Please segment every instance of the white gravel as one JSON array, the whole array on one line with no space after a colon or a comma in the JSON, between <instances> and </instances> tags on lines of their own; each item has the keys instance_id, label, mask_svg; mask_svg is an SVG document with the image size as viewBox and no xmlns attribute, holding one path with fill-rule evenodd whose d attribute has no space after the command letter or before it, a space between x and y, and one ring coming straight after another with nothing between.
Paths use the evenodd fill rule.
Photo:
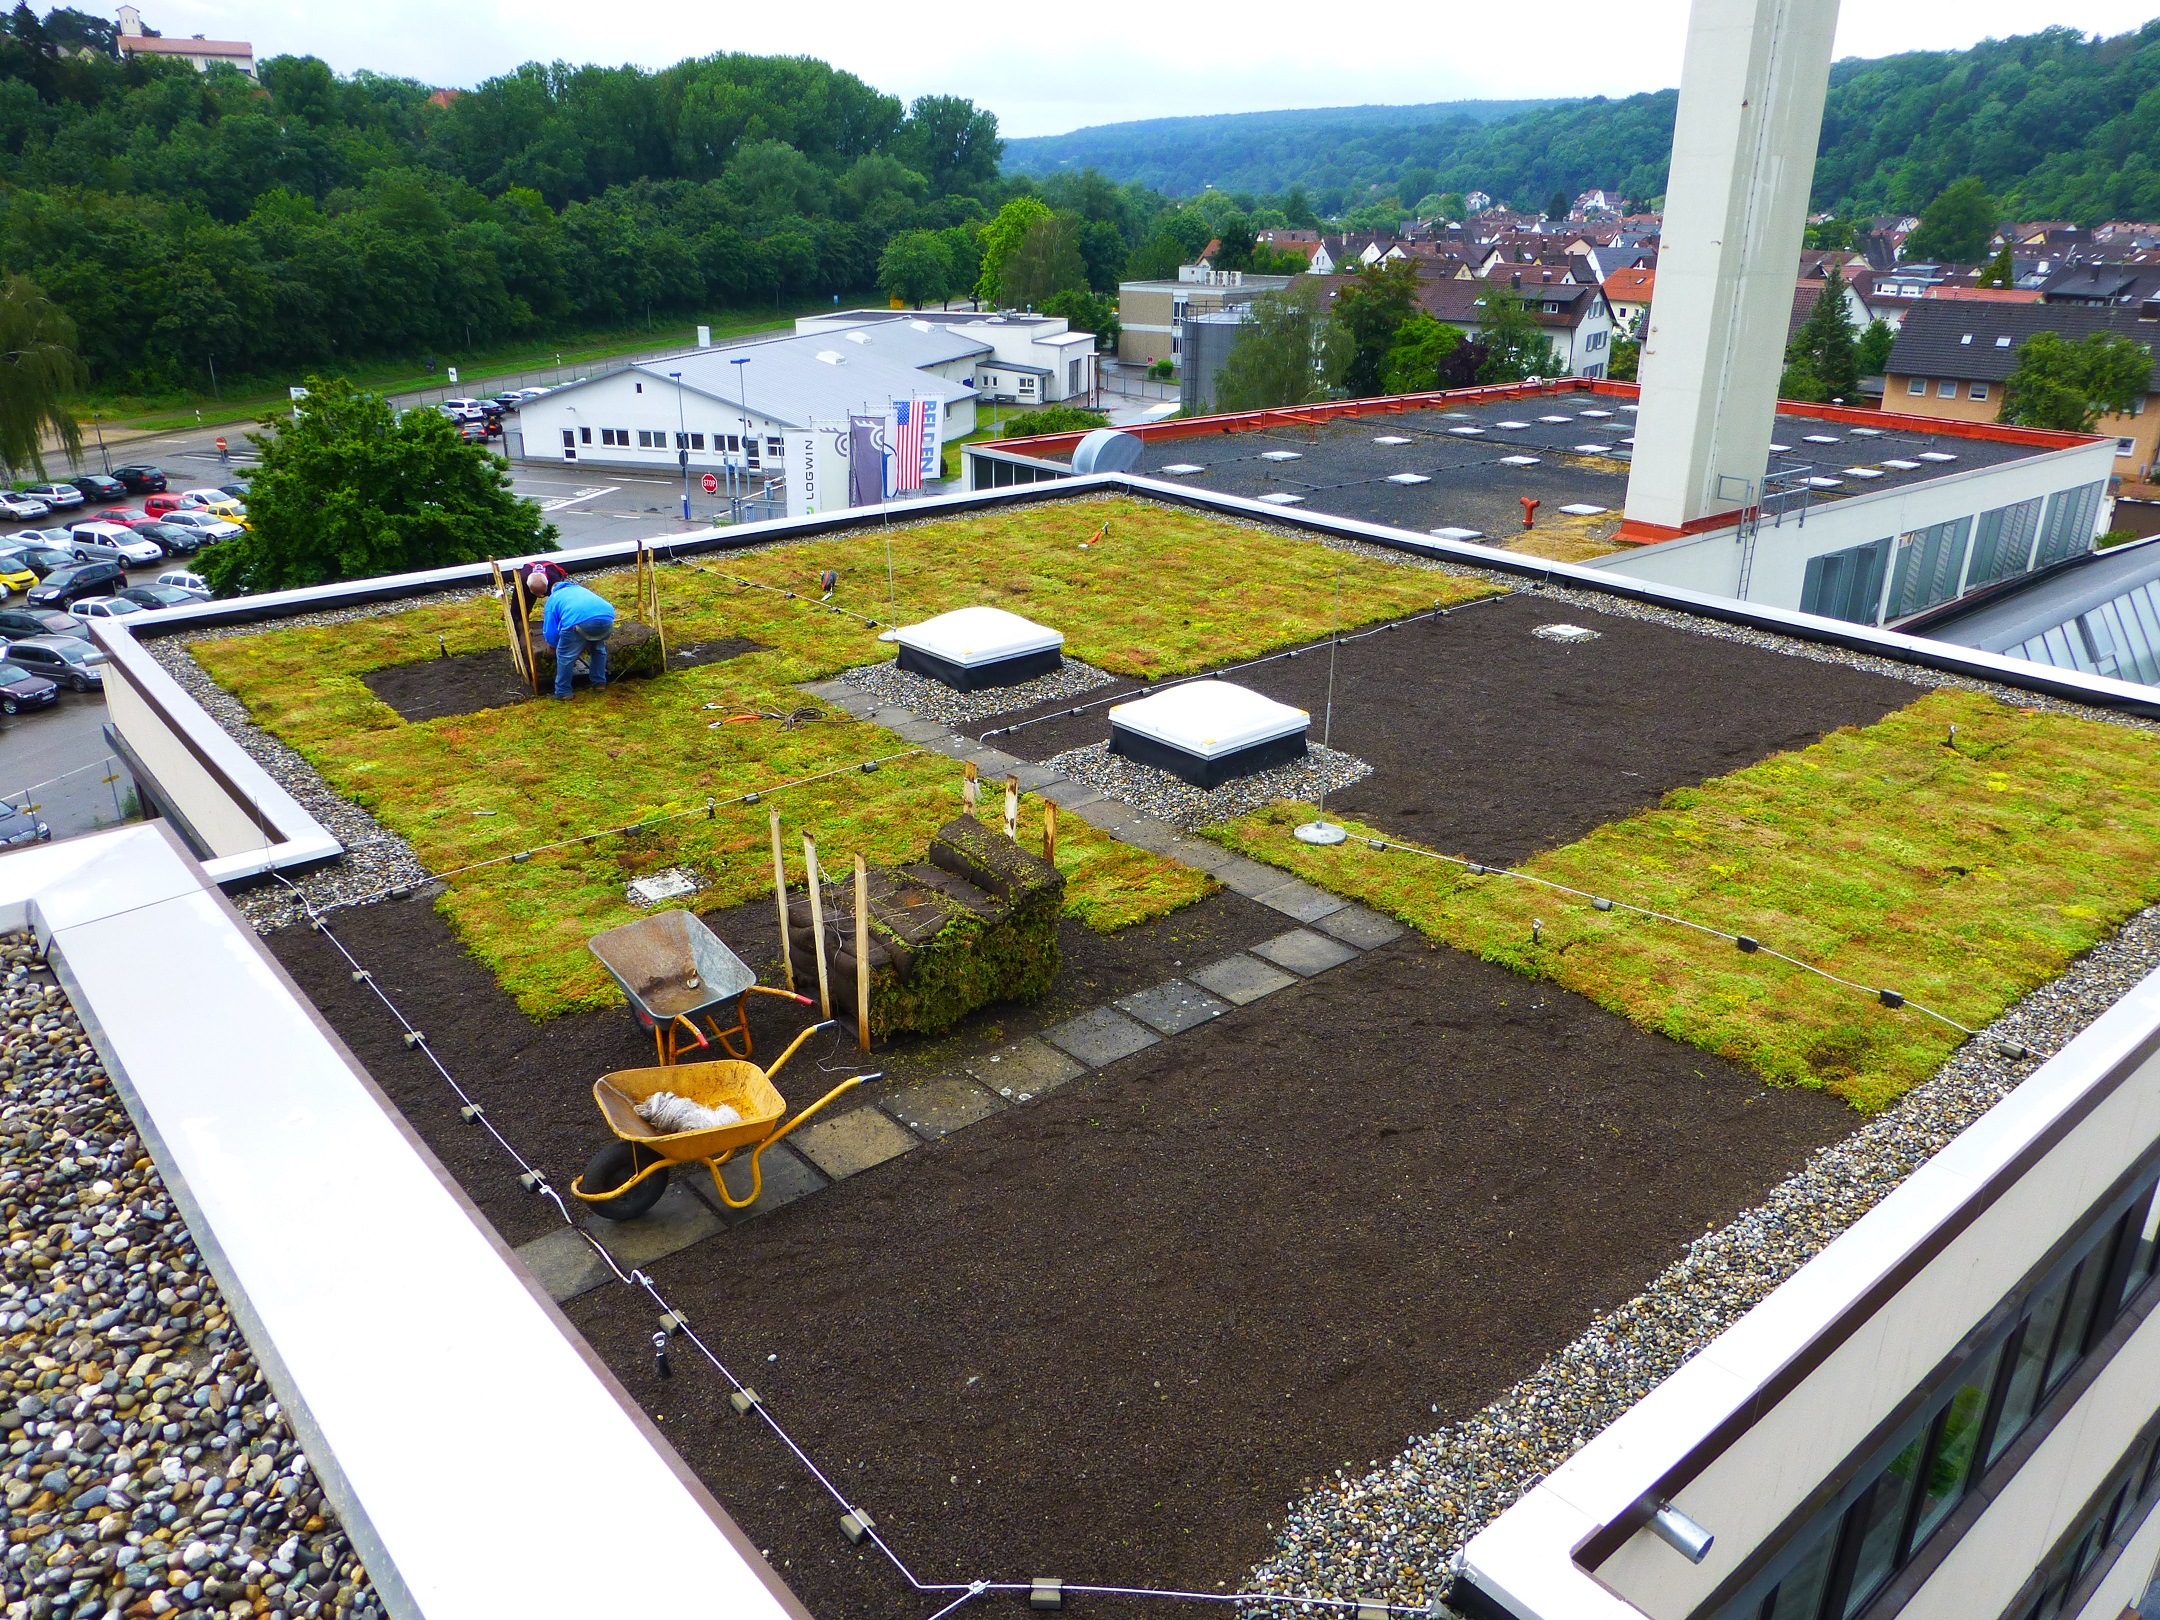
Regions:
<instances>
[{"instance_id":1,"label":"white gravel","mask_svg":"<svg viewBox=\"0 0 2160 1620\"><path fill-rule=\"evenodd\" d=\"M1372 765L1344 752L1311 743L1304 758L1204 790L1162 770L1110 752L1107 743L1096 743L1052 756L1043 767L1184 830L1226 820L1281 801L1312 802L1323 793L1343 790L1372 772Z\"/></svg>"},{"instance_id":2,"label":"white gravel","mask_svg":"<svg viewBox=\"0 0 2160 1620\"><path fill-rule=\"evenodd\" d=\"M0 936L0 1208L8 1222L0 1290L0 1366L9 1450L0 1482L8 1534L0 1580L10 1620L85 1620L91 1616L376 1620L383 1610L82 1028L27 936Z\"/></svg>"},{"instance_id":3,"label":"white gravel","mask_svg":"<svg viewBox=\"0 0 2160 1620\"><path fill-rule=\"evenodd\" d=\"M1059 669L1022 683L964 693L933 679L899 668L895 661L846 670L839 678L884 703L904 707L923 720L955 728L1026 709L1042 703L1070 699L1113 683L1117 677L1079 660L1067 657Z\"/></svg>"}]
</instances>

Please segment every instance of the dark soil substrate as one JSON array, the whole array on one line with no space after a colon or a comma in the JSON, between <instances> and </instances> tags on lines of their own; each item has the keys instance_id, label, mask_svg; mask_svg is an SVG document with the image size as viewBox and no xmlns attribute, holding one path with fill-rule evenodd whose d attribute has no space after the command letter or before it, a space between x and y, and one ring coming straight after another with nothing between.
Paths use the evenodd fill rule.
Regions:
<instances>
[{"instance_id":1,"label":"dark soil substrate","mask_svg":"<svg viewBox=\"0 0 2160 1620\"><path fill-rule=\"evenodd\" d=\"M1208 1588L1237 1580L1266 1552L1285 1503L1338 1468L1360 1469L1441 1423L1467 1416L1647 1281L1697 1234L1754 1202L1853 1118L1821 1093L1773 1091L1716 1059L1631 1027L1580 998L1412 938L1287 990L655 1264L654 1278L927 1580L1028 1576ZM624 1013L527 1024L426 904L402 901L336 915L339 933L522 1149L559 1178L594 1147L593 1074L645 1059L645 1042ZM718 1377L678 1345L669 1382L653 1376L650 1301L607 1285L571 1303L569 1313L817 1615L919 1620L923 1608L873 1550L848 1547L831 1504L763 1426L731 1415ZM443 1087L322 939L294 928L271 945L485 1212L515 1242L553 1227L483 1133L458 1121ZM1211 929L1208 949L1239 932L1233 896L1178 914L1192 934L1143 966L1152 981ZM1136 929L1101 971L1107 988L1146 953ZM761 1042L781 1038L785 1021L760 1012ZM1089 1599L1090 1614L1157 1613Z\"/></svg>"},{"instance_id":2,"label":"dark soil substrate","mask_svg":"<svg viewBox=\"0 0 2160 1620\"><path fill-rule=\"evenodd\" d=\"M1900 681L1626 618L1585 613L1529 592L1341 645L1335 675L1332 745L1374 765L1373 774L1329 799L1329 806L1393 834L1447 851L1511 863L1579 839L1601 825L1658 803L1664 793L1812 743L1841 726L1870 724L1918 699L1919 689ZM1108 706L1097 691L1079 716L1059 715L1069 702L959 728L976 737L1037 713L1060 716L989 738L995 746L1033 761L1109 737ZM1311 713L1310 740L1321 741L1328 691L1328 650L1324 642L1300 655L1226 677ZM1598 640L1572 644L1543 640L1530 632L1555 621L1597 630Z\"/></svg>"},{"instance_id":3,"label":"dark soil substrate","mask_svg":"<svg viewBox=\"0 0 2160 1620\"><path fill-rule=\"evenodd\" d=\"M1285 1503L1341 1467L1358 1471L1439 1424L1469 1415L1645 1283L1711 1223L1724 1221L1852 1125L1851 1114L1822 1094L1771 1091L1714 1059L1628 1026L1581 999L1421 942L1403 941L652 1266L658 1284L927 1579L1019 1578L1216 1588L1264 1557ZM834 1508L764 1428L730 1416L719 1379L678 1350L671 1382L653 1376L650 1301L617 1287L574 1300L569 1312L818 1616L919 1616L923 1609L873 1551L844 1543ZM1144 1613L1089 1598L1088 1613Z\"/></svg>"},{"instance_id":4,"label":"dark soil substrate","mask_svg":"<svg viewBox=\"0 0 2160 1620\"><path fill-rule=\"evenodd\" d=\"M330 927L418 1028L452 1073L530 1158L562 1186L609 1140L591 1096L592 1081L610 1070L652 1064L654 1045L626 1009L570 1015L535 1026L425 901L393 901L331 914ZM986 1008L934 1042L906 1037L880 1047L873 1057L888 1078L850 1093L834 1111L871 1104L934 1068L988 1052L1083 1010L1284 932L1293 922L1226 890L1158 921L1106 938L1069 919L1060 926L1061 968L1049 991L1037 1003ZM553 1207L518 1188L513 1166L487 1134L458 1117L458 1101L422 1056L402 1046L402 1032L332 946L303 926L270 935L268 945L507 1240L520 1244L560 1224ZM767 902L708 913L705 920L771 985L781 984L775 908ZM829 1079L813 1066L820 1059L843 1074L857 1067L851 1027L808 1044L780 1080L791 1103L808 1102ZM807 1020L797 1005L762 995L749 1001L756 1056L769 1063Z\"/></svg>"},{"instance_id":5,"label":"dark soil substrate","mask_svg":"<svg viewBox=\"0 0 2160 1620\"><path fill-rule=\"evenodd\" d=\"M533 695L516 670L506 649L498 649L432 658L370 671L361 677L372 693L410 723L468 714L528 701ZM765 648L749 638L728 637L668 650L668 667L673 670L720 662ZM588 683L582 666L572 677L578 687Z\"/></svg>"}]
</instances>

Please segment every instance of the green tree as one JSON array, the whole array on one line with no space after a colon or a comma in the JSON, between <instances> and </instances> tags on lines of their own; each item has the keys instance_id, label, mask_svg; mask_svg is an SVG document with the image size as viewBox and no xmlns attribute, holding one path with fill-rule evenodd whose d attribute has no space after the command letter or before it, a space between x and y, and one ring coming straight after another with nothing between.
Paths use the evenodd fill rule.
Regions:
<instances>
[{"instance_id":1,"label":"green tree","mask_svg":"<svg viewBox=\"0 0 2160 1620\"><path fill-rule=\"evenodd\" d=\"M1985 288L2009 288L2014 286L2016 278L2011 245L2006 241L1997 255L1982 272L1976 282L1977 286Z\"/></svg>"},{"instance_id":2,"label":"green tree","mask_svg":"<svg viewBox=\"0 0 2160 1620\"><path fill-rule=\"evenodd\" d=\"M1999 419L2004 423L2069 432L2091 432L2103 415L2131 413L2149 391L2154 370L2151 347L2116 334L2095 333L2075 342L2048 330L2029 336L2017 349L2016 363L2006 384Z\"/></svg>"},{"instance_id":3,"label":"green tree","mask_svg":"<svg viewBox=\"0 0 2160 1620\"><path fill-rule=\"evenodd\" d=\"M878 268L879 286L890 296L918 308L928 301L949 298L954 282L952 256L940 233L927 230L914 230L898 234L889 241L880 256Z\"/></svg>"},{"instance_id":4,"label":"green tree","mask_svg":"<svg viewBox=\"0 0 2160 1620\"><path fill-rule=\"evenodd\" d=\"M1460 223L1468 220L1469 212L1465 195L1460 191L1449 191L1439 195L1437 211L1439 216L1452 222Z\"/></svg>"},{"instance_id":5,"label":"green tree","mask_svg":"<svg viewBox=\"0 0 2160 1620\"><path fill-rule=\"evenodd\" d=\"M1504 286L1490 285L1483 298L1483 319L1476 335L1486 351L1475 381L1483 385L1519 381L1529 377L1551 378L1561 375L1564 369L1552 340L1538 324L1525 297Z\"/></svg>"},{"instance_id":6,"label":"green tree","mask_svg":"<svg viewBox=\"0 0 2160 1620\"><path fill-rule=\"evenodd\" d=\"M1223 411L1245 411L1311 403L1326 396L1319 369L1327 325L1321 288L1306 277L1284 289L1264 292L1249 305L1249 316L1239 325L1237 338L1216 377L1213 408Z\"/></svg>"},{"instance_id":7,"label":"green tree","mask_svg":"<svg viewBox=\"0 0 2160 1620\"><path fill-rule=\"evenodd\" d=\"M1068 289L1054 294L1039 305L1041 313L1066 319L1071 330L1091 332L1096 334L1098 352L1115 352L1122 332L1115 304L1109 299L1081 289Z\"/></svg>"},{"instance_id":8,"label":"green tree","mask_svg":"<svg viewBox=\"0 0 2160 1620\"><path fill-rule=\"evenodd\" d=\"M270 591L440 567L529 551L556 537L534 502L512 494L506 463L463 438L445 415L422 407L396 416L387 402L344 381L310 377L296 417L279 418L271 432L249 435L262 457L249 489L250 532L204 553L204 571L220 594Z\"/></svg>"},{"instance_id":9,"label":"green tree","mask_svg":"<svg viewBox=\"0 0 2160 1620\"><path fill-rule=\"evenodd\" d=\"M1570 212L1571 206L1568 194L1564 191L1555 190L1547 200L1544 211L1546 216L1551 219L1565 219Z\"/></svg>"},{"instance_id":10,"label":"green tree","mask_svg":"<svg viewBox=\"0 0 2160 1620\"><path fill-rule=\"evenodd\" d=\"M1886 370L1896 334L1887 322L1876 316L1861 334L1856 345L1856 365L1860 375L1880 377Z\"/></svg>"},{"instance_id":11,"label":"green tree","mask_svg":"<svg viewBox=\"0 0 2160 1620\"><path fill-rule=\"evenodd\" d=\"M76 329L72 320L27 277L19 274L0 279L0 471L12 479L25 473L45 477L44 447L50 438L73 459L81 453L80 427L64 401L81 379L82 368L75 351Z\"/></svg>"},{"instance_id":12,"label":"green tree","mask_svg":"<svg viewBox=\"0 0 2160 1620\"><path fill-rule=\"evenodd\" d=\"M1036 197L1021 196L1006 202L982 229L980 267L974 286L975 297L984 304L1010 303L1003 286L1004 270L1035 225L1053 217L1051 209Z\"/></svg>"},{"instance_id":13,"label":"green tree","mask_svg":"<svg viewBox=\"0 0 2160 1620\"><path fill-rule=\"evenodd\" d=\"M1397 330L1387 352L1382 370L1382 391L1389 394L1426 392L1443 386L1440 368L1466 341L1463 331L1420 310L1407 318Z\"/></svg>"},{"instance_id":14,"label":"green tree","mask_svg":"<svg viewBox=\"0 0 2160 1620\"><path fill-rule=\"evenodd\" d=\"M1804 231L1804 249L1818 251L1833 251L1848 250L1853 247L1856 233L1855 222L1832 215L1818 222L1809 222Z\"/></svg>"},{"instance_id":15,"label":"green tree","mask_svg":"<svg viewBox=\"0 0 2160 1620\"><path fill-rule=\"evenodd\" d=\"M1947 187L1921 213L1919 225L1905 241L1903 256L1910 261L1968 263L1984 258L2000 218L2000 209L1979 176L1970 176Z\"/></svg>"},{"instance_id":16,"label":"green tree","mask_svg":"<svg viewBox=\"0 0 2160 1620\"><path fill-rule=\"evenodd\" d=\"M1634 338L1616 335L1612 340L1607 372L1608 378L1618 381L1639 381L1641 342Z\"/></svg>"},{"instance_id":17,"label":"green tree","mask_svg":"<svg viewBox=\"0 0 2160 1620\"><path fill-rule=\"evenodd\" d=\"M1787 345L1786 370L1779 389L1783 398L1819 401L1856 398L1859 373L1857 337L1848 307L1847 286L1841 273L1832 265L1827 274L1819 297Z\"/></svg>"},{"instance_id":18,"label":"green tree","mask_svg":"<svg viewBox=\"0 0 2160 1620\"><path fill-rule=\"evenodd\" d=\"M1337 293L1329 324L1329 370L1331 379L1350 397L1370 397L1386 391L1382 377L1396 336L1415 309L1419 275L1415 261L1381 261L1358 272Z\"/></svg>"},{"instance_id":19,"label":"green tree","mask_svg":"<svg viewBox=\"0 0 2160 1620\"><path fill-rule=\"evenodd\" d=\"M1005 418L999 426L999 436L1006 438L1020 438L1052 433L1083 432L1110 426L1109 416L1103 412L1060 404L1053 404Z\"/></svg>"},{"instance_id":20,"label":"green tree","mask_svg":"<svg viewBox=\"0 0 2160 1620\"><path fill-rule=\"evenodd\" d=\"M1000 271L999 303L1010 307L1039 308L1050 296L1069 290L1086 290L1088 284L1086 266L1080 251L1080 222L1072 215L1056 214L1038 219L1031 225Z\"/></svg>"},{"instance_id":21,"label":"green tree","mask_svg":"<svg viewBox=\"0 0 2160 1620\"><path fill-rule=\"evenodd\" d=\"M1281 206L1288 226L1296 229L1317 230L1321 222L1303 185L1292 184L1283 195Z\"/></svg>"}]
</instances>

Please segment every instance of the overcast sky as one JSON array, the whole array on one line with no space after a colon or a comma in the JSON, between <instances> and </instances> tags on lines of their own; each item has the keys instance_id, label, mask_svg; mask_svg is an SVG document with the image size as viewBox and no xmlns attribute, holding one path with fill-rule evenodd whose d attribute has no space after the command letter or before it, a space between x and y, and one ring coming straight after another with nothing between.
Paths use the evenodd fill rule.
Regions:
<instances>
[{"instance_id":1,"label":"overcast sky","mask_svg":"<svg viewBox=\"0 0 2160 1620\"><path fill-rule=\"evenodd\" d=\"M1629 93L1676 84L1687 16L1684 0L1643 0L1624 8L1582 0L1546 0L1529 20L1508 5L1461 0L1340 11L1305 0L1247 0L1234 8L935 10L859 0L773 5L593 5L590 0L389 0L302 6L268 0L143 0L145 23L167 34L250 39L259 55L315 53L343 73L361 68L463 87L532 59L664 66L685 57L725 50L819 56L904 99L927 93L957 93L995 110L1006 135L1052 134L1089 124L1180 114L1377 103ZM1963 46L2052 23L2112 34L2138 26L2160 8L2153 0L2059 0L2043 10L2010 0L1920 0L1896 6L1860 2L1844 6L1837 47L1841 56Z\"/></svg>"}]
</instances>

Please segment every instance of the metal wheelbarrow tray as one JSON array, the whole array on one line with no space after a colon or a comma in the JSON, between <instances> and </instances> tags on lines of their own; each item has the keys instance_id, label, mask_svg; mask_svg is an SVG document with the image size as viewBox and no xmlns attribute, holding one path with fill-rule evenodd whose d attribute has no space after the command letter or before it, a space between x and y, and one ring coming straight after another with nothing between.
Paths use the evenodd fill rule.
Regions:
<instances>
[{"instance_id":1,"label":"metal wheelbarrow tray","mask_svg":"<svg viewBox=\"0 0 2160 1620\"><path fill-rule=\"evenodd\" d=\"M748 1060L754 1051L747 1016L747 997L751 992L783 997L810 1006L810 997L757 985L755 973L693 913L680 909L660 912L590 938L587 947L620 987L642 1027L652 1032L661 1066L677 1064L683 1051L709 1048L706 1030L732 1058ZM711 1013L734 1001L734 1023L723 1029ZM704 1014L705 1031L698 1028L698 1015Z\"/></svg>"},{"instance_id":2,"label":"metal wheelbarrow tray","mask_svg":"<svg viewBox=\"0 0 2160 1620\"><path fill-rule=\"evenodd\" d=\"M835 1024L830 1019L801 1031L769 1072L745 1060L716 1060L611 1072L594 1083L594 1098L617 1142L596 1155L569 1190L609 1220L627 1220L647 1212L663 1193L670 1165L705 1162L720 1200L731 1209L749 1208L761 1194L760 1155L849 1089L878 1074L850 1076L782 1125L787 1104L771 1079L810 1036ZM661 1133L637 1113L637 1105L663 1090L710 1108L729 1105L742 1117L735 1124ZM741 1148L751 1148L751 1189L739 1200L728 1191L719 1171Z\"/></svg>"}]
</instances>

